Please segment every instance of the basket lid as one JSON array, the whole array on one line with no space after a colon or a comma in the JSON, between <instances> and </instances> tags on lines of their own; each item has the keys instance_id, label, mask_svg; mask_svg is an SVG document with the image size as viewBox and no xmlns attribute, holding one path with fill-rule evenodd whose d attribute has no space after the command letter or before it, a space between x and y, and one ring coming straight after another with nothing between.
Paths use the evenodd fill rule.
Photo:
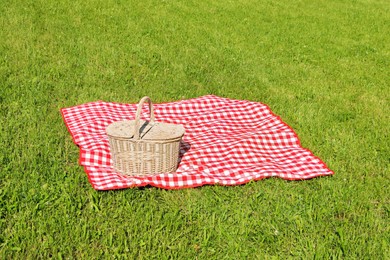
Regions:
<instances>
[{"instance_id":1,"label":"basket lid","mask_svg":"<svg viewBox=\"0 0 390 260\"><path fill-rule=\"evenodd\" d=\"M143 120L139 120L139 135L140 139L145 140L166 140L179 138L183 136L185 132L185 128L181 125L158 122L151 123ZM135 138L135 128L136 120L125 120L121 121L115 122L109 125L106 130L107 134L110 136L118 138L130 139Z\"/></svg>"},{"instance_id":2,"label":"basket lid","mask_svg":"<svg viewBox=\"0 0 390 260\"><path fill-rule=\"evenodd\" d=\"M107 127L106 131L108 135L114 138L119 138L139 140L139 139L146 140L167 140L181 138L184 134L185 130L183 126L181 125L172 124L159 122L155 122L154 111L152 103L149 97L143 97L139 103L137 109L136 113L135 120L126 120L113 123ZM148 101L149 107L150 121L145 121L140 119L142 107L145 101Z\"/></svg>"}]
</instances>

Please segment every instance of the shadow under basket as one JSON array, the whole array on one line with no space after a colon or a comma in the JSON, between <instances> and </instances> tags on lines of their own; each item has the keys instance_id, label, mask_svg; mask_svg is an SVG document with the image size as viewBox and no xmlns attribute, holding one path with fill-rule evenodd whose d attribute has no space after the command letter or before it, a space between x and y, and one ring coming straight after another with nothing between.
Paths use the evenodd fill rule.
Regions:
<instances>
[{"instance_id":1,"label":"shadow under basket","mask_svg":"<svg viewBox=\"0 0 390 260\"><path fill-rule=\"evenodd\" d=\"M109 125L106 130L109 140L111 154L114 170L122 174L133 176L141 176L153 174L173 172L176 171L179 158L180 142L185 132L184 126L180 125L157 122L155 122L154 112L152 103L149 97L143 97L138 105L135 120L127 120L115 122ZM144 102L148 100L149 106L150 121L139 120Z\"/></svg>"}]
</instances>

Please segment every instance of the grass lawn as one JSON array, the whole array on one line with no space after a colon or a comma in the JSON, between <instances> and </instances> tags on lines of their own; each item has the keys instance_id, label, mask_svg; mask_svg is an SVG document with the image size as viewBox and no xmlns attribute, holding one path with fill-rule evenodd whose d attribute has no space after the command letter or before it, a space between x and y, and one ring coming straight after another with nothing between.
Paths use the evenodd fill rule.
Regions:
<instances>
[{"instance_id":1,"label":"grass lawn","mask_svg":"<svg viewBox=\"0 0 390 260\"><path fill-rule=\"evenodd\" d=\"M104 1L2 0L0 6L0 259L73 258L105 258L254 259L317 258L390 259L390 145L389 139L390 106L390 2L386 0L275 1L265 0L212 1L152 1L110 0ZM164 190L156 188L140 188L102 192L93 190L82 167L78 165L79 149L73 143L59 112L61 108L98 100L136 104L143 95L150 95L155 103L198 97L207 94L263 102L295 130L304 146L318 156L335 172L334 176L302 181L288 181L274 178L233 187L213 186L179 190Z\"/></svg>"}]
</instances>

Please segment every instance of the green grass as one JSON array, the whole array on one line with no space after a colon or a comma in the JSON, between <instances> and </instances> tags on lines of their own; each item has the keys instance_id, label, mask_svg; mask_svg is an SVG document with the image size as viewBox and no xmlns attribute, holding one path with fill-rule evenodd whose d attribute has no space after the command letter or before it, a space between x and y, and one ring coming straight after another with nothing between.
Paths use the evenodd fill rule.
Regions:
<instances>
[{"instance_id":1,"label":"green grass","mask_svg":"<svg viewBox=\"0 0 390 260\"><path fill-rule=\"evenodd\" d=\"M324 1L250 0L228 1L124 1L42 1L1 0L0 8L0 259L47 258L121 258L240 259L304 258L390 259L389 135L390 3L385 0ZM93 190L82 167L78 165L78 148L73 143L59 113L60 108L98 100L135 103L144 95L150 95L154 102L166 102L200 96L207 94L264 102L298 133L303 146L309 148L335 172L334 176L299 182L269 179L234 187L208 186L193 189L171 190L148 188L101 192Z\"/></svg>"}]
</instances>

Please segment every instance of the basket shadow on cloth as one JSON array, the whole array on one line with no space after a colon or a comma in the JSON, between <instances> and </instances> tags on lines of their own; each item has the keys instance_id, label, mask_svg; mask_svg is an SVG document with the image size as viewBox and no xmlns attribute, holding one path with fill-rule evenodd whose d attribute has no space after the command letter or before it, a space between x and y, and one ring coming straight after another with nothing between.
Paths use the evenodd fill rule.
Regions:
<instances>
[{"instance_id":1,"label":"basket shadow on cloth","mask_svg":"<svg viewBox=\"0 0 390 260\"><path fill-rule=\"evenodd\" d=\"M181 162L184 155L186 153L191 149L191 144L185 141L181 140L180 143L180 147L178 163L178 168L180 163Z\"/></svg>"}]
</instances>

